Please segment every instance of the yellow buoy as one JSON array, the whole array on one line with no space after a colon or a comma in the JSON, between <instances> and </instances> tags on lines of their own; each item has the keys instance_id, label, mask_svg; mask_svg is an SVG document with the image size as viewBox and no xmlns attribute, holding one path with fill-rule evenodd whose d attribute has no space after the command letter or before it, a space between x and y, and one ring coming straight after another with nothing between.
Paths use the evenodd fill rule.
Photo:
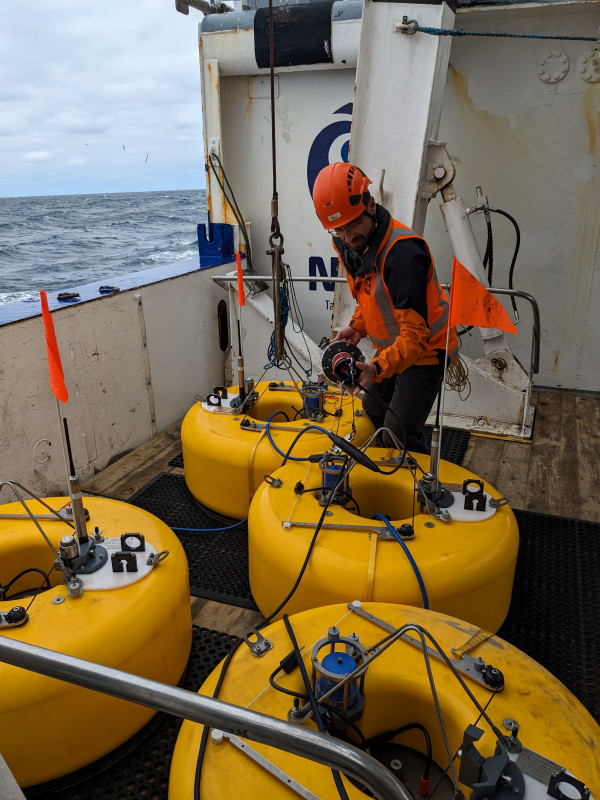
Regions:
<instances>
[{"instance_id":1,"label":"yellow buoy","mask_svg":"<svg viewBox=\"0 0 600 800\"><path fill-rule=\"evenodd\" d=\"M84 507L89 511L88 532L97 538L105 563L91 574L76 573L82 585L81 593L76 585L69 590L60 571L54 570L55 554L19 502L0 506L0 581L4 589L0 603L1 635L173 685L179 682L189 657L191 642L188 565L184 550L174 533L156 517L134 506L111 499L84 497ZM152 710L0 662L0 751L21 787L34 785L68 774L109 753L133 735L155 714ZM58 551L61 538L72 535L72 528L54 516L38 501L27 501L27 507L42 518L38 521L54 550ZM68 498L46 498L44 502L57 511L67 505ZM25 619L12 627L6 619Z\"/></svg>"},{"instance_id":2,"label":"yellow buoy","mask_svg":"<svg viewBox=\"0 0 600 800\"><path fill-rule=\"evenodd\" d=\"M349 491L344 496L345 505L331 503L326 510L319 498L323 471L318 464L289 463L273 474L279 481L259 487L249 513L249 571L252 594L263 615L270 616L291 591L304 564L320 520L321 525L301 581L281 612L289 613L354 598L364 601L395 602L430 608L459 617L496 632L508 613L518 549L518 530L515 518L508 505L494 507L499 494L484 482L485 510L479 510L468 489L478 487L476 475L443 460L440 466L440 479L453 494L454 503L443 512L447 518L433 517L416 496L414 472L403 467L392 474L381 474L357 465L349 472ZM396 451L369 447L366 454L388 471ZM414 454L422 471L429 470L429 456ZM383 515L391 521L388 525L373 515ZM465 480L469 482L466 495L462 494Z\"/></svg>"},{"instance_id":3,"label":"yellow buoy","mask_svg":"<svg viewBox=\"0 0 600 800\"><path fill-rule=\"evenodd\" d=\"M360 447L375 431L360 402L336 389L329 391L321 387L298 388L291 382L270 383L262 382L256 385L257 400L246 413L238 413L232 403L237 397L237 391L233 389L226 394L209 396L208 400L196 403L186 415L182 424L181 434L185 479L190 492L206 507L230 517L240 519L247 517L250 501L266 476L279 467L293 442L299 437L292 451L292 458L303 457L328 449L332 443L319 428L327 430L340 437L353 436L352 442ZM321 409L310 404L313 399L320 403Z\"/></svg>"},{"instance_id":4,"label":"yellow buoy","mask_svg":"<svg viewBox=\"0 0 600 800\"><path fill-rule=\"evenodd\" d=\"M524 653L496 636L482 637L476 627L440 613L391 604L357 603L307 610L288 619L302 656L311 688L320 704L326 731L361 746L393 770L415 798L440 783L433 797L454 799L457 787L468 797L521 797L527 800L548 800L548 785L559 775L558 785L566 797L600 797L600 728L581 704L555 677ZM176 744L170 775L169 800L194 800L198 797L238 800L277 800L295 796L288 786L301 786L305 797L339 800L330 768L274 748L214 731L209 737L200 773L197 767L203 726L184 721ZM292 642L282 620L261 631L273 646L259 659L242 643L228 667L218 699L283 720L295 719L297 724L315 730L314 718L304 715L307 692L298 667L289 665L287 674L279 666L292 650ZM473 783L494 775L492 758L498 749L507 763L484 792L473 793ZM436 657L436 644L424 634L439 715L419 634L426 630L451 661L451 666ZM358 800L366 795L346 777L341 777L349 799ZM211 696L222 666L216 667L199 692ZM268 761L259 767L251 757L255 751ZM428 772L426 740L431 741L431 765ZM353 670L363 667L363 676L353 676ZM200 774L199 794L193 787ZM350 675L345 687L339 681Z\"/></svg>"}]
</instances>

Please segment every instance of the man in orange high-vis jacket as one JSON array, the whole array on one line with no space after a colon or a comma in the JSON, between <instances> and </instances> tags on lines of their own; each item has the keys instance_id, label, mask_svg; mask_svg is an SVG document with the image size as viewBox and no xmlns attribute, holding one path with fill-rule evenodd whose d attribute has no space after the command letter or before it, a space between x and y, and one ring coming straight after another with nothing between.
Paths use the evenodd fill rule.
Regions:
<instances>
[{"instance_id":1,"label":"man in orange high-vis jacket","mask_svg":"<svg viewBox=\"0 0 600 800\"><path fill-rule=\"evenodd\" d=\"M377 353L369 363L356 362L361 377L352 390L354 395L365 389L363 406L377 428L388 427L410 450L427 453L429 449L425 436L424 425L441 385L444 369L448 323L448 300L438 282L431 252L422 237L392 217L387 210L375 202L368 189L372 181L353 164L338 162L327 166L318 174L313 187L313 202L320 221L330 233L357 307L348 326L339 331L334 340L345 340L357 345L364 336L369 336ZM458 349L456 331L451 328L448 349L450 363L456 359ZM383 443L391 446L392 440L383 434Z\"/></svg>"}]
</instances>

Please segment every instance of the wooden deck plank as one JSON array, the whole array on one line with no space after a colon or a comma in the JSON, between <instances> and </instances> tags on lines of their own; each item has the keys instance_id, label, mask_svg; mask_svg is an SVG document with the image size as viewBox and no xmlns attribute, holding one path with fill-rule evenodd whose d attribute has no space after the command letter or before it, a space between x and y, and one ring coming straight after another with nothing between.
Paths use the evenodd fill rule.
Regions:
<instances>
[{"instance_id":1,"label":"wooden deck plank","mask_svg":"<svg viewBox=\"0 0 600 800\"><path fill-rule=\"evenodd\" d=\"M233 636L242 636L246 629L256 627L263 619L261 612L207 600L202 606L199 611L195 611L193 618L193 623L199 626L221 631Z\"/></svg>"},{"instance_id":2,"label":"wooden deck plank","mask_svg":"<svg viewBox=\"0 0 600 800\"><path fill-rule=\"evenodd\" d=\"M497 483L495 487L503 496L507 498L512 508L525 509L527 500L527 484L532 448L531 442L505 441L499 461Z\"/></svg>"},{"instance_id":3,"label":"wooden deck plank","mask_svg":"<svg viewBox=\"0 0 600 800\"><path fill-rule=\"evenodd\" d=\"M181 453L181 440L180 435L181 421L177 421L156 436L133 451L125 455L82 485L82 490L89 493L104 495L119 499L126 500L160 472L182 472L179 468L170 468L168 462Z\"/></svg>"},{"instance_id":4,"label":"wooden deck plank","mask_svg":"<svg viewBox=\"0 0 600 800\"><path fill-rule=\"evenodd\" d=\"M463 460L463 466L485 480L493 486L501 491L497 485L498 471L500 461L505 442L504 440L483 436L475 436L470 436L473 446Z\"/></svg>"},{"instance_id":5,"label":"wooden deck plank","mask_svg":"<svg viewBox=\"0 0 600 800\"><path fill-rule=\"evenodd\" d=\"M564 446L560 432L562 421L562 400L561 393L547 392L540 392L537 400L534 435L535 439L529 464L526 499L524 510L550 513L548 504L551 497L555 498L554 507L561 507L564 503L563 487L557 467L561 462Z\"/></svg>"},{"instance_id":6,"label":"wooden deck plank","mask_svg":"<svg viewBox=\"0 0 600 800\"><path fill-rule=\"evenodd\" d=\"M577 477L579 493L579 508L576 517L600 522L600 503L598 497L598 487L600 483L600 461L598 457L598 440L600 428L600 398L596 397L576 395L574 399L574 418L573 423L575 434L575 439L573 447L569 447L565 460L565 470L571 469L574 463L577 467Z\"/></svg>"}]
</instances>

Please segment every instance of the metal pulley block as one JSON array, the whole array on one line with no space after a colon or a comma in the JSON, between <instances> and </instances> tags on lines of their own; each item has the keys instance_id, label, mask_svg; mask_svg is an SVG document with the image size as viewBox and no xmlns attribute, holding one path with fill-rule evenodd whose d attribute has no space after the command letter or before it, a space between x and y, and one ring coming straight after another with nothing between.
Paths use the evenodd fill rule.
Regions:
<instances>
[{"instance_id":1,"label":"metal pulley block","mask_svg":"<svg viewBox=\"0 0 600 800\"><path fill-rule=\"evenodd\" d=\"M0 628L5 627L18 627L24 625L29 619L26 609L22 606L15 606L7 612L0 613Z\"/></svg>"}]
</instances>

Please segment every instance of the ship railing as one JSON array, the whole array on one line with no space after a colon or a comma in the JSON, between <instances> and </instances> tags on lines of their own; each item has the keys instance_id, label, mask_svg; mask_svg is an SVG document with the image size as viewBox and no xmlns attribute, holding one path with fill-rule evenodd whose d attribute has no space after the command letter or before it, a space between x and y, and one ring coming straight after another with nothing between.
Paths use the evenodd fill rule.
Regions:
<instances>
[{"instance_id":1,"label":"ship railing","mask_svg":"<svg viewBox=\"0 0 600 800\"><path fill-rule=\"evenodd\" d=\"M529 375L538 374L539 370L540 342L540 322L539 307L534 297L528 293L520 290L491 287L485 287L491 294L518 297L529 302L532 310L532 339ZM326 282L343 283L347 281L344 277L298 276L292 276L285 279L294 282ZM214 281L223 286L230 282L237 281L237 275L221 275L212 277ZM274 280L271 275L249 275L247 280L268 282ZM441 285L447 292L450 288L450 284L442 283Z\"/></svg>"},{"instance_id":2,"label":"ship railing","mask_svg":"<svg viewBox=\"0 0 600 800\"><path fill-rule=\"evenodd\" d=\"M355 747L332 737L270 716L189 691L34 645L0 636L0 661L141 705L289 752L335 769L367 786L379 800L412 800L411 795L389 770L369 755ZM6 793L3 798L21 800L22 795ZM0 770L0 787L3 774Z\"/></svg>"}]
</instances>

